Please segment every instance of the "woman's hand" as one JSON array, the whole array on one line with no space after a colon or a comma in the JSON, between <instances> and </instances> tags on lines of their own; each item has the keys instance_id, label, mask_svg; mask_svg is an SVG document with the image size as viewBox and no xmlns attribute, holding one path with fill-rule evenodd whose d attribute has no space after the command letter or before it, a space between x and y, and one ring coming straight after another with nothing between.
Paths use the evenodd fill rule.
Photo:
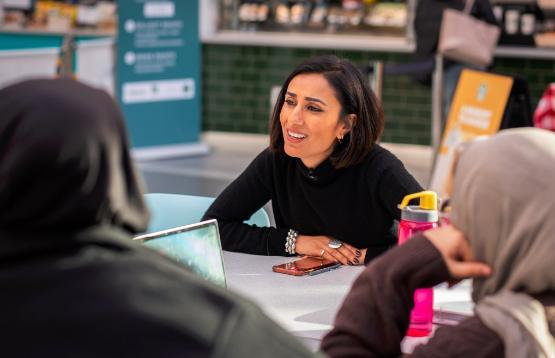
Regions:
<instances>
[{"instance_id":1,"label":"woman's hand","mask_svg":"<svg viewBox=\"0 0 555 358\"><path fill-rule=\"evenodd\" d=\"M356 265L364 262L361 258L361 251L348 244L343 242L341 246L337 249L330 248L328 245L332 239L330 236L314 236L300 235L297 237L295 249L298 254L303 255L323 258L339 262L344 265Z\"/></svg>"},{"instance_id":2,"label":"woman's hand","mask_svg":"<svg viewBox=\"0 0 555 358\"><path fill-rule=\"evenodd\" d=\"M483 263L475 261L473 255L471 248L463 233L452 226L444 226L424 232L424 236L428 238L441 254L445 262L450 274L453 279L458 280L466 278L481 277L488 277L491 273L491 268L487 265Z\"/></svg>"},{"instance_id":3,"label":"woman's hand","mask_svg":"<svg viewBox=\"0 0 555 358\"><path fill-rule=\"evenodd\" d=\"M367 253L367 248L363 248L365 249L360 249L361 254L359 258L358 256L359 261L358 264L360 265L364 265L366 253Z\"/></svg>"}]
</instances>

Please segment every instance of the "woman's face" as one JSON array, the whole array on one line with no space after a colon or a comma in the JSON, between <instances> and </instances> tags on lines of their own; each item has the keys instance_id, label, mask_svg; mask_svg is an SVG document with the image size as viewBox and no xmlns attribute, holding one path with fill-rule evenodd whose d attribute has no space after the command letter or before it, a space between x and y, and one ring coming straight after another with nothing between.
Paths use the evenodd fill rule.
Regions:
<instances>
[{"instance_id":1,"label":"woman's face","mask_svg":"<svg viewBox=\"0 0 555 358\"><path fill-rule=\"evenodd\" d=\"M289 84L280 114L280 119L284 141L284 150L288 156L300 158L305 166L309 168L314 168L326 159L332 152L337 138L342 138L348 131L347 125L340 119L341 106L328 82L322 74L302 74L293 78Z\"/></svg>"}]
</instances>

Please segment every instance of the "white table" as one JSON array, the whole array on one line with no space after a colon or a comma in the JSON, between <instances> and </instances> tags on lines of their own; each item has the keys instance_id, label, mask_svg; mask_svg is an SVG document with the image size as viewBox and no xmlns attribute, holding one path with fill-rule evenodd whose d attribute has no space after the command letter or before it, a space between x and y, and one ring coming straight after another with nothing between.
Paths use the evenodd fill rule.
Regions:
<instances>
[{"instance_id":1,"label":"white table","mask_svg":"<svg viewBox=\"0 0 555 358\"><path fill-rule=\"evenodd\" d=\"M313 276L294 276L275 273L271 270L273 265L285 263L294 259L280 256L260 256L229 252L224 252L224 261L228 288L250 299L258 304L266 314L291 333L302 340L311 348L317 348L324 334L330 330L336 313L339 307L355 278L363 271L364 267L345 266Z\"/></svg>"},{"instance_id":2,"label":"white table","mask_svg":"<svg viewBox=\"0 0 555 358\"><path fill-rule=\"evenodd\" d=\"M229 252L224 252L225 268L228 288L250 299L259 305L266 314L291 333L313 349L317 349L323 336L332 328L334 318L344 298L357 276L364 270L364 266L343 266L337 269L313 276L294 276L275 273L271 270L273 265L287 262L294 259L280 256L260 256ZM449 309L468 310L468 303L459 308L460 302L470 302L470 281L465 281L453 289L449 289L443 284L435 288L434 307L441 309ZM403 352L410 352L415 344L422 343L422 339L405 338L402 346Z\"/></svg>"}]
</instances>

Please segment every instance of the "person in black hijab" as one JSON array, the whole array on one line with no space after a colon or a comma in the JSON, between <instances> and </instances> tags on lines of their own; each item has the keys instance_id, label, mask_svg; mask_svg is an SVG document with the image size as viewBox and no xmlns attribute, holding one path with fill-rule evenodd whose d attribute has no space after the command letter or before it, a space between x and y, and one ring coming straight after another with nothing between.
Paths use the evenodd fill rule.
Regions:
<instances>
[{"instance_id":1,"label":"person in black hijab","mask_svg":"<svg viewBox=\"0 0 555 358\"><path fill-rule=\"evenodd\" d=\"M127 356L169 357L228 356L308 357L314 355L268 318L254 305L206 282L176 263L130 240L131 236L147 229L148 213L142 197L141 187L128 151L128 140L122 116L112 98L106 93L71 80L31 80L0 89L0 335L2 339L0 350L3 356L54 356L58 357Z\"/></svg>"},{"instance_id":2,"label":"person in black hijab","mask_svg":"<svg viewBox=\"0 0 555 358\"><path fill-rule=\"evenodd\" d=\"M0 179L0 227L7 230L41 232L71 232L98 225L113 225L134 233L144 231L148 222L148 214L127 148L128 142L121 114L108 94L68 80L38 80L24 82L2 90L0 96Z\"/></svg>"}]
</instances>

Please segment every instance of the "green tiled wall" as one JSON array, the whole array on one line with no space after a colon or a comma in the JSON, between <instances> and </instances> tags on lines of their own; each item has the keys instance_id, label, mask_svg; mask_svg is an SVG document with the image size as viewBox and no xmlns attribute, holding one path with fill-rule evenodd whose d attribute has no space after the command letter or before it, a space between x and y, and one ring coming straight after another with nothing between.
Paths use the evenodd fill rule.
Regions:
<instances>
[{"instance_id":1,"label":"green tiled wall","mask_svg":"<svg viewBox=\"0 0 555 358\"><path fill-rule=\"evenodd\" d=\"M361 66L375 60L381 60L388 63L397 63L410 62L411 58L409 54L376 53L355 51L339 51L270 47L223 45L203 45L203 130L210 130L255 133L267 133L270 108L269 97L272 86L280 85L293 68L306 58L321 54L331 53L348 59ZM430 144L431 97L429 88L416 83L406 76L391 76L384 79L382 98L386 117L386 124L382 141L389 142L420 144ZM541 60L497 59L494 70L509 73L519 73L529 80L532 97L532 104L534 108L548 82L555 82L555 61Z\"/></svg>"}]
</instances>

